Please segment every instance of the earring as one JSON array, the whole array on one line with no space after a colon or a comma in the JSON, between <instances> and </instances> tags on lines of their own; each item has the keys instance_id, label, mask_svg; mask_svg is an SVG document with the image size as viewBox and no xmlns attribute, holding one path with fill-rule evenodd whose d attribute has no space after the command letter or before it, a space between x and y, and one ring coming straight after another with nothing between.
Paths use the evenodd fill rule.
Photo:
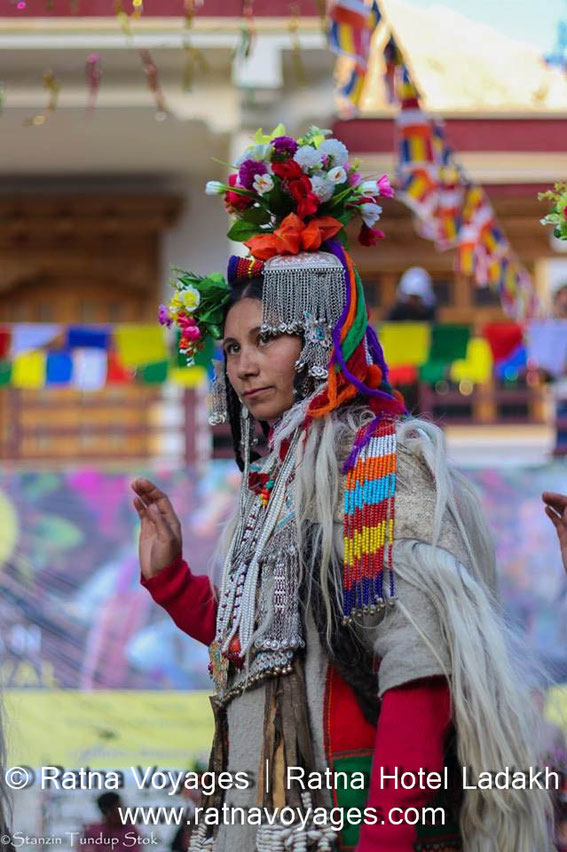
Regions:
<instances>
[{"instance_id":1,"label":"earring","mask_svg":"<svg viewBox=\"0 0 567 852\"><path fill-rule=\"evenodd\" d=\"M209 415L208 420L210 425L217 425L225 423L228 419L227 406L225 369L223 361L213 359L213 376L210 389Z\"/></svg>"}]
</instances>

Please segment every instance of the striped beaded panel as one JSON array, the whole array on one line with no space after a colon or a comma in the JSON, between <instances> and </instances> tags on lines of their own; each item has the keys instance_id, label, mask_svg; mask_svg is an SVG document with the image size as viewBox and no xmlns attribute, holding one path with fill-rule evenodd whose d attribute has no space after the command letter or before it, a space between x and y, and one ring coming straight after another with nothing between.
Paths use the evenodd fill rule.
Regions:
<instances>
[{"instance_id":1,"label":"striped beaded panel","mask_svg":"<svg viewBox=\"0 0 567 852\"><path fill-rule=\"evenodd\" d=\"M348 623L354 615L375 611L395 599L392 551L394 528L394 501L396 481L396 422L390 419L382 419L377 425L372 424L370 435L367 426L356 435L354 446L360 446L346 473L344 497L344 539L345 549L343 573L343 623ZM388 571L388 587L386 596L384 588L386 567Z\"/></svg>"}]
</instances>

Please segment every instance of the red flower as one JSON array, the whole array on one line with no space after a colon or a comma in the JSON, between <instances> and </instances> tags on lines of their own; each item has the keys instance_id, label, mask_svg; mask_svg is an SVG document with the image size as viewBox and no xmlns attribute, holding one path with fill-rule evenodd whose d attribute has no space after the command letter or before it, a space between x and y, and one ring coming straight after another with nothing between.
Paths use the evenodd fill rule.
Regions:
<instances>
[{"instance_id":1,"label":"red flower","mask_svg":"<svg viewBox=\"0 0 567 852\"><path fill-rule=\"evenodd\" d=\"M358 237L359 243L364 246L372 246L377 245L379 241L385 237L384 232L378 229L370 228L364 224L361 227Z\"/></svg>"},{"instance_id":2,"label":"red flower","mask_svg":"<svg viewBox=\"0 0 567 852\"><path fill-rule=\"evenodd\" d=\"M296 200L300 200L312 192L312 186L311 182L307 176L302 175L302 177L296 180L289 181L287 185L287 190L292 197Z\"/></svg>"},{"instance_id":3,"label":"red flower","mask_svg":"<svg viewBox=\"0 0 567 852\"><path fill-rule=\"evenodd\" d=\"M253 202L253 199L247 197L235 192L227 191L225 195L225 204L229 212L247 209ZM228 176L228 182L230 186L237 186L238 176L237 172Z\"/></svg>"},{"instance_id":4,"label":"red flower","mask_svg":"<svg viewBox=\"0 0 567 852\"><path fill-rule=\"evenodd\" d=\"M302 219L315 214L319 205L319 199L314 194L310 192L303 198L298 201L297 210L298 216Z\"/></svg>"},{"instance_id":5,"label":"red flower","mask_svg":"<svg viewBox=\"0 0 567 852\"><path fill-rule=\"evenodd\" d=\"M286 161L288 162L272 163L272 172L283 180L295 180L301 178L303 175L303 171L297 162L293 160Z\"/></svg>"}]
</instances>

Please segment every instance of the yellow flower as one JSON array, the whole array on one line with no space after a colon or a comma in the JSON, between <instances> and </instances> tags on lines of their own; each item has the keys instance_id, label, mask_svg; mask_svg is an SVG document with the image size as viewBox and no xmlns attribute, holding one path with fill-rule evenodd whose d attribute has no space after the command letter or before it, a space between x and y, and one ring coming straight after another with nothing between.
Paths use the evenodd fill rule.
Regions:
<instances>
[{"instance_id":1,"label":"yellow flower","mask_svg":"<svg viewBox=\"0 0 567 852\"><path fill-rule=\"evenodd\" d=\"M200 302L200 295L196 288L189 286L178 294L179 295L183 306L186 311L190 313L196 310Z\"/></svg>"}]
</instances>

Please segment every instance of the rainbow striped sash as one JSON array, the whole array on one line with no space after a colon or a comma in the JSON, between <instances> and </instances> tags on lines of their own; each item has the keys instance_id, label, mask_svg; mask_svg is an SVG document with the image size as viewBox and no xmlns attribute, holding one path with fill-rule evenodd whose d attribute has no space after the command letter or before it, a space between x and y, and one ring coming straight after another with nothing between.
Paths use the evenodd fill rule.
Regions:
<instances>
[{"instance_id":1,"label":"rainbow striped sash","mask_svg":"<svg viewBox=\"0 0 567 852\"><path fill-rule=\"evenodd\" d=\"M394 501L396 481L396 423L393 419L379 418L357 432L352 451L345 465L346 478L344 496L344 540L345 548L343 572L343 623L348 623L356 615L375 611L394 601L395 597L392 551L394 528ZM386 598L384 594L384 576L387 564L389 585Z\"/></svg>"}]
</instances>

